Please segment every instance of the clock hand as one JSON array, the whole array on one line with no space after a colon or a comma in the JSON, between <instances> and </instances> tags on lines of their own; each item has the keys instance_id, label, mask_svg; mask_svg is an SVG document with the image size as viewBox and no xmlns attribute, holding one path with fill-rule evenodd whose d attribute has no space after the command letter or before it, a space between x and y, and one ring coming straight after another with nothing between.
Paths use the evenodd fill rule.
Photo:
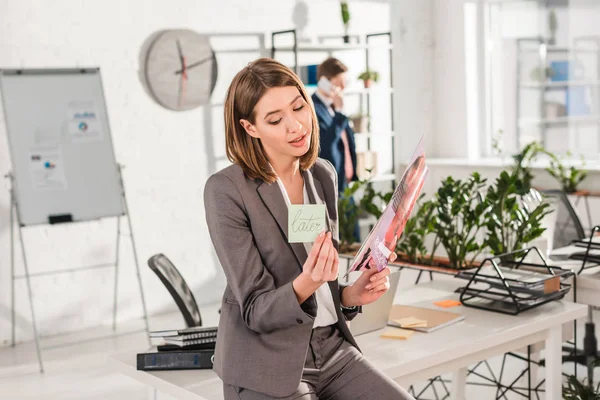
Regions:
<instances>
[{"instance_id":1,"label":"clock hand","mask_svg":"<svg viewBox=\"0 0 600 400\"><path fill-rule=\"evenodd\" d=\"M177 99L178 107L181 108L184 102L184 99L186 91L186 79L184 74L180 78Z\"/></svg>"},{"instance_id":2,"label":"clock hand","mask_svg":"<svg viewBox=\"0 0 600 400\"><path fill-rule=\"evenodd\" d=\"M181 66L182 67L183 79L187 80L187 73L186 58L183 54L180 41L181 40L177 39L176 42L178 52Z\"/></svg>"},{"instance_id":3,"label":"clock hand","mask_svg":"<svg viewBox=\"0 0 600 400\"><path fill-rule=\"evenodd\" d=\"M180 61L182 69L184 68L184 58L181 46L179 39L177 39L176 42L176 44Z\"/></svg>"},{"instance_id":4,"label":"clock hand","mask_svg":"<svg viewBox=\"0 0 600 400\"><path fill-rule=\"evenodd\" d=\"M177 97L177 106L180 107L181 107L182 100L183 84L183 77L184 76L180 77L178 90Z\"/></svg>"},{"instance_id":5,"label":"clock hand","mask_svg":"<svg viewBox=\"0 0 600 400\"><path fill-rule=\"evenodd\" d=\"M184 68L182 66L182 69L175 72L176 75L180 74L184 72L185 72L184 69L187 70L191 69L200 65L204 63L213 59L213 57L211 56L202 60L191 64Z\"/></svg>"}]
</instances>

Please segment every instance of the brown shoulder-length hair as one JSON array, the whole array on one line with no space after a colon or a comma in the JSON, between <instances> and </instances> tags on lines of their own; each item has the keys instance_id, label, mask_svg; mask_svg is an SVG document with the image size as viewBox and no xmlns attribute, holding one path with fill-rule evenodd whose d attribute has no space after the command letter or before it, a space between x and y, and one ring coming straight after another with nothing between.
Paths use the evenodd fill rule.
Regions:
<instances>
[{"instance_id":1,"label":"brown shoulder-length hair","mask_svg":"<svg viewBox=\"0 0 600 400\"><path fill-rule=\"evenodd\" d=\"M270 183L276 182L277 177L270 165L260 139L255 138L249 135L239 121L244 118L254 125L256 120L255 106L269 88L292 86L296 87L310 107L312 116L312 131L310 147L306 154L300 157L300 168L307 171L315 162L318 156L319 146L319 133L318 122L312 102L299 78L289 68L274 60L266 58L261 58L249 64L236 75L231 83L227 92L224 109L226 144L226 151L228 159L241 167L248 178L253 179L261 179Z\"/></svg>"}]
</instances>

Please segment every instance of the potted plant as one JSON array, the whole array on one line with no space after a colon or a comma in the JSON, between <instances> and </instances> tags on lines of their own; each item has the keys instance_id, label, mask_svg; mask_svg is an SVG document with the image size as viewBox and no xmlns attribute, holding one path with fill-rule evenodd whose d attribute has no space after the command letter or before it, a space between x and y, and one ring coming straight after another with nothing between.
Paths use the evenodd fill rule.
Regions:
<instances>
[{"instance_id":1,"label":"potted plant","mask_svg":"<svg viewBox=\"0 0 600 400\"><path fill-rule=\"evenodd\" d=\"M339 223L340 245L340 253L345 253L353 250L352 246L358 238L356 238L354 234L356 224L361 213L360 204L356 204L353 197L360 188L366 185L367 181L359 180L350 183L344 190L338 199L338 213Z\"/></svg>"},{"instance_id":2,"label":"potted plant","mask_svg":"<svg viewBox=\"0 0 600 400\"><path fill-rule=\"evenodd\" d=\"M489 205L485 217L485 223L487 230L487 235L485 239L485 244L490 250L493 255L499 255L520 250L528 243L541 236L545 230L542 226L542 221L545 216L550 213L550 204L544 201L535 189L525 190L518 174L510 174L504 170L493 184L488 189L485 202Z\"/></svg>"},{"instance_id":3,"label":"potted plant","mask_svg":"<svg viewBox=\"0 0 600 400\"><path fill-rule=\"evenodd\" d=\"M562 387L563 400L600 400L600 383L595 388L592 383L579 382L576 377L572 375L568 375L566 383ZM599 367L600 363L597 358L596 360L591 362L589 368Z\"/></svg>"},{"instance_id":4,"label":"potted plant","mask_svg":"<svg viewBox=\"0 0 600 400\"><path fill-rule=\"evenodd\" d=\"M377 82L379 78L379 73L375 71L369 70L362 72L358 77L359 80L362 80L365 88L369 88L370 87L372 82Z\"/></svg>"},{"instance_id":5,"label":"potted plant","mask_svg":"<svg viewBox=\"0 0 600 400\"><path fill-rule=\"evenodd\" d=\"M434 228L437 235L436 239L444 248L448 257L448 266L457 269L469 268L473 266L475 258L487 247L484 241L478 238L478 234L485 225L485 215L489 208L482 191L486 183L486 179L482 179L480 175L475 172L466 180L454 180L451 176L443 181L435 196L436 216L434 223Z\"/></svg>"},{"instance_id":6,"label":"potted plant","mask_svg":"<svg viewBox=\"0 0 600 400\"><path fill-rule=\"evenodd\" d=\"M352 123L353 129L356 132L367 132L368 130L369 116L366 114L359 113L350 116L350 119Z\"/></svg>"},{"instance_id":7,"label":"potted plant","mask_svg":"<svg viewBox=\"0 0 600 400\"><path fill-rule=\"evenodd\" d=\"M427 236L435 231L436 213L436 205L433 199L425 202L421 202L425 195L423 194L419 197L418 204L418 210L416 214L408 220L400 238L397 243L396 250L400 258L411 263L418 264L430 264L435 252L436 244L434 244L433 250L429 253L425 244L425 240ZM430 253L430 258L426 256Z\"/></svg>"},{"instance_id":8,"label":"potted plant","mask_svg":"<svg viewBox=\"0 0 600 400\"><path fill-rule=\"evenodd\" d=\"M513 156L514 164L511 169L511 174L515 175L517 179L517 185L522 186L518 189L523 193L528 192L531 187L533 176L530 165L532 161L534 161L540 153L547 153L541 145L537 142L531 142L523 148L521 152Z\"/></svg>"},{"instance_id":9,"label":"potted plant","mask_svg":"<svg viewBox=\"0 0 600 400\"><path fill-rule=\"evenodd\" d=\"M349 43L349 36L348 32L349 28L350 14L348 5L347 1L343 0L340 3L340 8L341 12L342 22L344 26L344 35L343 37L344 43Z\"/></svg>"},{"instance_id":10,"label":"potted plant","mask_svg":"<svg viewBox=\"0 0 600 400\"><path fill-rule=\"evenodd\" d=\"M378 219L381 215L382 211L376 203L376 199L380 198L380 193L374 190L372 182L366 181L367 182L363 185L365 189L362 196L359 202L359 211L360 209L359 217L365 218L371 215ZM366 170L370 173L371 169Z\"/></svg>"},{"instance_id":11,"label":"potted plant","mask_svg":"<svg viewBox=\"0 0 600 400\"><path fill-rule=\"evenodd\" d=\"M556 155L550 154L551 159L550 162L550 166L545 170L561 184L561 189L566 193L575 193L579 184L587 177L587 171L579 169L574 166L566 167ZM567 152L567 157L571 156L571 152ZM582 157L582 163L585 167L585 164Z\"/></svg>"},{"instance_id":12,"label":"potted plant","mask_svg":"<svg viewBox=\"0 0 600 400\"><path fill-rule=\"evenodd\" d=\"M543 67L536 67L532 69L529 76L534 81L542 82L546 82L549 78L553 77L556 73L553 68L552 68L548 66L548 67L541 68Z\"/></svg>"},{"instance_id":13,"label":"potted plant","mask_svg":"<svg viewBox=\"0 0 600 400\"><path fill-rule=\"evenodd\" d=\"M554 9L551 9L548 15L548 28L550 33L550 37L548 41L549 46L550 45L555 45L556 43L556 32L558 27L558 23L556 13Z\"/></svg>"}]
</instances>

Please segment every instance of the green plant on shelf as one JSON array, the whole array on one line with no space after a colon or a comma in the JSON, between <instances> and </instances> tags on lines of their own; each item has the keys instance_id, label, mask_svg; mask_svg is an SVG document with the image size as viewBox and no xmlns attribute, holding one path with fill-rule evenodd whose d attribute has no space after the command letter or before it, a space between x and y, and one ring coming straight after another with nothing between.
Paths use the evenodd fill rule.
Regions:
<instances>
[{"instance_id":1,"label":"green plant on shelf","mask_svg":"<svg viewBox=\"0 0 600 400\"><path fill-rule=\"evenodd\" d=\"M551 157L550 166L545 170L560 183L562 190L566 193L572 193L577 192L579 184L587 177L587 171L578 168L574 166L567 167L563 163L556 155L548 153ZM586 166L583 157L581 157L582 166ZM571 153L567 152L567 157L571 157Z\"/></svg>"},{"instance_id":2,"label":"green plant on shelf","mask_svg":"<svg viewBox=\"0 0 600 400\"><path fill-rule=\"evenodd\" d=\"M486 179L481 178L479 174L475 172L466 180L456 180L450 177L443 181L435 196L436 214L437 218L434 222L434 228L437 235L437 239L444 248L448 256L450 267L455 269L468 268L472 266L475 259L486 247L484 241L478 238L478 234L485 225L485 213L489 210L482 191L486 184ZM472 259L468 259L472 254Z\"/></svg>"},{"instance_id":3,"label":"green plant on shelf","mask_svg":"<svg viewBox=\"0 0 600 400\"><path fill-rule=\"evenodd\" d=\"M555 75L555 72L553 68L549 67L541 68L543 67L536 67L530 71L530 79L534 81L540 82L544 82Z\"/></svg>"},{"instance_id":4,"label":"green plant on shelf","mask_svg":"<svg viewBox=\"0 0 600 400\"><path fill-rule=\"evenodd\" d=\"M342 21L344 28L344 41L345 43L349 43L348 31L349 29L350 15L349 7L347 1L342 0L340 3L340 8Z\"/></svg>"},{"instance_id":5,"label":"green plant on shelf","mask_svg":"<svg viewBox=\"0 0 600 400\"><path fill-rule=\"evenodd\" d=\"M524 185L517 174L510 174L506 171L502 171L500 175L488 189L485 201L488 207L485 217L487 233L485 244L494 255L498 255L520 250L528 243L541 236L545 230L542 226L542 221L545 216L550 213L550 204L543 200L540 194L535 189L523 190Z\"/></svg>"},{"instance_id":6,"label":"green plant on shelf","mask_svg":"<svg viewBox=\"0 0 600 400\"><path fill-rule=\"evenodd\" d=\"M364 70L358 77L358 79L363 81L364 85L365 88L369 88L371 86L371 82L378 82L379 78L379 73L375 71L371 70Z\"/></svg>"},{"instance_id":7,"label":"green plant on shelf","mask_svg":"<svg viewBox=\"0 0 600 400\"><path fill-rule=\"evenodd\" d=\"M549 44L551 45L555 45L556 43L556 32L558 28L558 22L556 13L557 12L553 9L549 11L548 16L548 29L550 33Z\"/></svg>"}]
</instances>

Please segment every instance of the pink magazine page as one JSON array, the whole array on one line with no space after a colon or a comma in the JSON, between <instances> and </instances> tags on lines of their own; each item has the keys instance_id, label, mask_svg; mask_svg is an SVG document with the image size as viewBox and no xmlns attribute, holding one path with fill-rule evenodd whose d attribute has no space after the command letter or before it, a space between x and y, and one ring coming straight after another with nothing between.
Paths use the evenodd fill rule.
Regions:
<instances>
[{"instance_id":1,"label":"pink magazine page","mask_svg":"<svg viewBox=\"0 0 600 400\"><path fill-rule=\"evenodd\" d=\"M422 189L426 177L428 173L423 146L423 139L422 137L398 185L395 189L391 200L387 205L378 221L363 243L353 261L348 273L373 268L377 268L379 272L387 266L389 257L396 247L396 243L402 232Z\"/></svg>"}]
</instances>

